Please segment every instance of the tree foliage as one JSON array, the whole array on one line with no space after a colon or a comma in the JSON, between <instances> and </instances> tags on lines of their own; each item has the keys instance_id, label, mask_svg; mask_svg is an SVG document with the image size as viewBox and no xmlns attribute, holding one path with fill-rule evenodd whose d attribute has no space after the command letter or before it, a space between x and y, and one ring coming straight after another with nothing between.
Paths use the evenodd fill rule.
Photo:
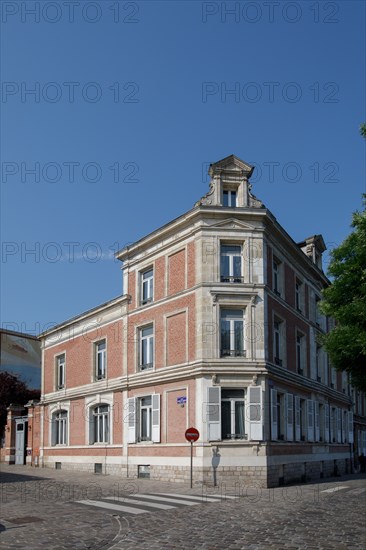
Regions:
<instances>
[{"instance_id":1,"label":"tree foliage","mask_svg":"<svg viewBox=\"0 0 366 550\"><path fill-rule=\"evenodd\" d=\"M0 436L3 435L7 417L7 408L11 403L15 404L24 405L31 399L38 399L40 395L39 390L30 390L25 383L15 376L5 371L6 372L0 372Z\"/></svg>"},{"instance_id":2,"label":"tree foliage","mask_svg":"<svg viewBox=\"0 0 366 550\"><path fill-rule=\"evenodd\" d=\"M366 209L366 195L364 195L364 211L354 213L352 222L353 232L344 240L342 244L331 252L331 260L329 266L328 273L333 280L331 285L323 291L323 300L321 304L321 309L324 314L335 319L336 323L335 328L323 337L322 341L332 364L336 369L344 371L350 374L352 384L362 390L366 392Z\"/></svg>"}]
</instances>

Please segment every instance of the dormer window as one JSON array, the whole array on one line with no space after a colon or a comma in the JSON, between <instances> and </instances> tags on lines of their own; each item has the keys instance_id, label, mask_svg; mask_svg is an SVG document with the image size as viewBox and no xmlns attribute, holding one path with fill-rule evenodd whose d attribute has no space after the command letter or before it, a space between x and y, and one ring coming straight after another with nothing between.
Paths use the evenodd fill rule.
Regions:
<instances>
[{"instance_id":1,"label":"dormer window","mask_svg":"<svg viewBox=\"0 0 366 550\"><path fill-rule=\"evenodd\" d=\"M223 206L226 207L236 207L237 205L237 191L235 190L224 190L223 193Z\"/></svg>"}]
</instances>

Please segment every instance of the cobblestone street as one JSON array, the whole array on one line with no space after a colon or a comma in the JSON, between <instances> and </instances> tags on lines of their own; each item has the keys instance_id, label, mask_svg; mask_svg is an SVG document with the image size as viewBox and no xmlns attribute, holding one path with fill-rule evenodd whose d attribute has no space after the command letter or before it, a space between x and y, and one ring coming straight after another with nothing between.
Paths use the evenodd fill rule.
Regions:
<instances>
[{"instance_id":1,"label":"cobblestone street","mask_svg":"<svg viewBox=\"0 0 366 550\"><path fill-rule=\"evenodd\" d=\"M10 466L1 466L1 491L0 548L13 549L122 549L199 548L215 550L222 549L294 549L298 548L335 549L360 549L366 546L366 531L364 517L366 498L366 476L357 475L327 480L323 483L272 489L260 489L243 485L207 489L197 485L192 490L182 484L170 484L147 480L128 480L110 476L96 476L92 474Z\"/></svg>"}]
</instances>

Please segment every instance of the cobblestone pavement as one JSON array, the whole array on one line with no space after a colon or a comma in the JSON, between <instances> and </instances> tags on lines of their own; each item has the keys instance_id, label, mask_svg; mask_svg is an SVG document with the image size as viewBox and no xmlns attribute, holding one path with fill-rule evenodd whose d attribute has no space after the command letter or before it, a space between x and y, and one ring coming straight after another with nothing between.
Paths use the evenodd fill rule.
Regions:
<instances>
[{"instance_id":1,"label":"cobblestone pavement","mask_svg":"<svg viewBox=\"0 0 366 550\"><path fill-rule=\"evenodd\" d=\"M196 484L192 490L183 484L171 484L148 480L127 480L112 476L98 476L86 473L1 465L0 549L88 549L92 550L179 549L198 548L207 550L236 549L316 549L359 550L366 547L365 505L366 501L366 474L326 480L322 483L302 485L272 489L263 489L241 485L206 489ZM107 505L123 506L124 510L137 509L139 514L101 507ZM225 494L238 497L234 499L225 499Z\"/></svg>"}]
</instances>

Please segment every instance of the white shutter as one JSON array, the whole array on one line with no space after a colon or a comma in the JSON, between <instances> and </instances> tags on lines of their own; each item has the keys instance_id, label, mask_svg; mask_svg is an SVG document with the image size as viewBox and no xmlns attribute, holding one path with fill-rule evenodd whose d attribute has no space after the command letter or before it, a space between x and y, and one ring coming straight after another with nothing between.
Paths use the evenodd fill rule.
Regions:
<instances>
[{"instance_id":1,"label":"white shutter","mask_svg":"<svg viewBox=\"0 0 366 550\"><path fill-rule=\"evenodd\" d=\"M363 431L362 434L362 451L365 455L366 453L366 431Z\"/></svg>"},{"instance_id":2,"label":"white shutter","mask_svg":"<svg viewBox=\"0 0 366 550\"><path fill-rule=\"evenodd\" d=\"M271 439L273 440L277 440L278 438L278 421L279 421L277 413L277 390L273 389L271 389Z\"/></svg>"},{"instance_id":3,"label":"white shutter","mask_svg":"<svg viewBox=\"0 0 366 550\"><path fill-rule=\"evenodd\" d=\"M336 410L332 407L330 407L330 442L333 443L335 439L334 427L335 425L335 418Z\"/></svg>"},{"instance_id":4,"label":"white shutter","mask_svg":"<svg viewBox=\"0 0 366 550\"><path fill-rule=\"evenodd\" d=\"M337 413L337 442L340 443L342 442L342 410L339 408L338 407L336 411Z\"/></svg>"},{"instance_id":5,"label":"white shutter","mask_svg":"<svg viewBox=\"0 0 366 550\"><path fill-rule=\"evenodd\" d=\"M353 420L353 413L352 411L348 411L348 439L349 443L354 443L354 439Z\"/></svg>"},{"instance_id":6,"label":"white shutter","mask_svg":"<svg viewBox=\"0 0 366 550\"><path fill-rule=\"evenodd\" d=\"M207 410L208 440L213 441L221 440L221 387L217 386L208 387Z\"/></svg>"},{"instance_id":7,"label":"white shutter","mask_svg":"<svg viewBox=\"0 0 366 550\"><path fill-rule=\"evenodd\" d=\"M153 394L152 397L152 441L156 443L160 443L160 394Z\"/></svg>"},{"instance_id":8,"label":"white shutter","mask_svg":"<svg viewBox=\"0 0 366 550\"><path fill-rule=\"evenodd\" d=\"M324 407L324 426L325 442L329 442L330 440L330 411L329 404L325 404Z\"/></svg>"},{"instance_id":9,"label":"white shutter","mask_svg":"<svg viewBox=\"0 0 366 550\"><path fill-rule=\"evenodd\" d=\"M136 407L137 399L134 397L128 399L128 413L127 417L128 423L128 443L135 443L136 441L136 434L137 414Z\"/></svg>"},{"instance_id":10,"label":"white shutter","mask_svg":"<svg viewBox=\"0 0 366 550\"><path fill-rule=\"evenodd\" d=\"M319 402L315 401L314 404L314 410L315 430L315 440L317 443L320 439L320 407Z\"/></svg>"},{"instance_id":11,"label":"white shutter","mask_svg":"<svg viewBox=\"0 0 366 550\"><path fill-rule=\"evenodd\" d=\"M309 441L314 441L314 401L309 399L308 401L307 399L307 429L308 427L307 433L308 437L307 437Z\"/></svg>"},{"instance_id":12,"label":"white shutter","mask_svg":"<svg viewBox=\"0 0 366 550\"><path fill-rule=\"evenodd\" d=\"M286 395L286 405L287 411L286 409L287 423L287 440L289 441L293 441L294 435L294 416L293 399L293 395L288 393Z\"/></svg>"},{"instance_id":13,"label":"white shutter","mask_svg":"<svg viewBox=\"0 0 366 550\"><path fill-rule=\"evenodd\" d=\"M322 358L322 365L324 376L324 377L323 381L325 385L328 385L329 383L329 376L328 362L328 358L327 354L323 348L321 348L322 352L321 354Z\"/></svg>"},{"instance_id":14,"label":"white shutter","mask_svg":"<svg viewBox=\"0 0 366 550\"><path fill-rule=\"evenodd\" d=\"M296 396L295 396L295 439L296 441L300 441L301 437L301 410L300 397Z\"/></svg>"},{"instance_id":15,"label":"white shutter","mask_svg":"<svg viewBox=\"0 0 366 550\"><path fill-rule=\"evenodd\" d=\"M262 388L259 386L249 386L247 396L248 394L249 416L248 414L249 426L249 436L250 440L263 440L262 396Z\"/></svg>"}]
</instances>

